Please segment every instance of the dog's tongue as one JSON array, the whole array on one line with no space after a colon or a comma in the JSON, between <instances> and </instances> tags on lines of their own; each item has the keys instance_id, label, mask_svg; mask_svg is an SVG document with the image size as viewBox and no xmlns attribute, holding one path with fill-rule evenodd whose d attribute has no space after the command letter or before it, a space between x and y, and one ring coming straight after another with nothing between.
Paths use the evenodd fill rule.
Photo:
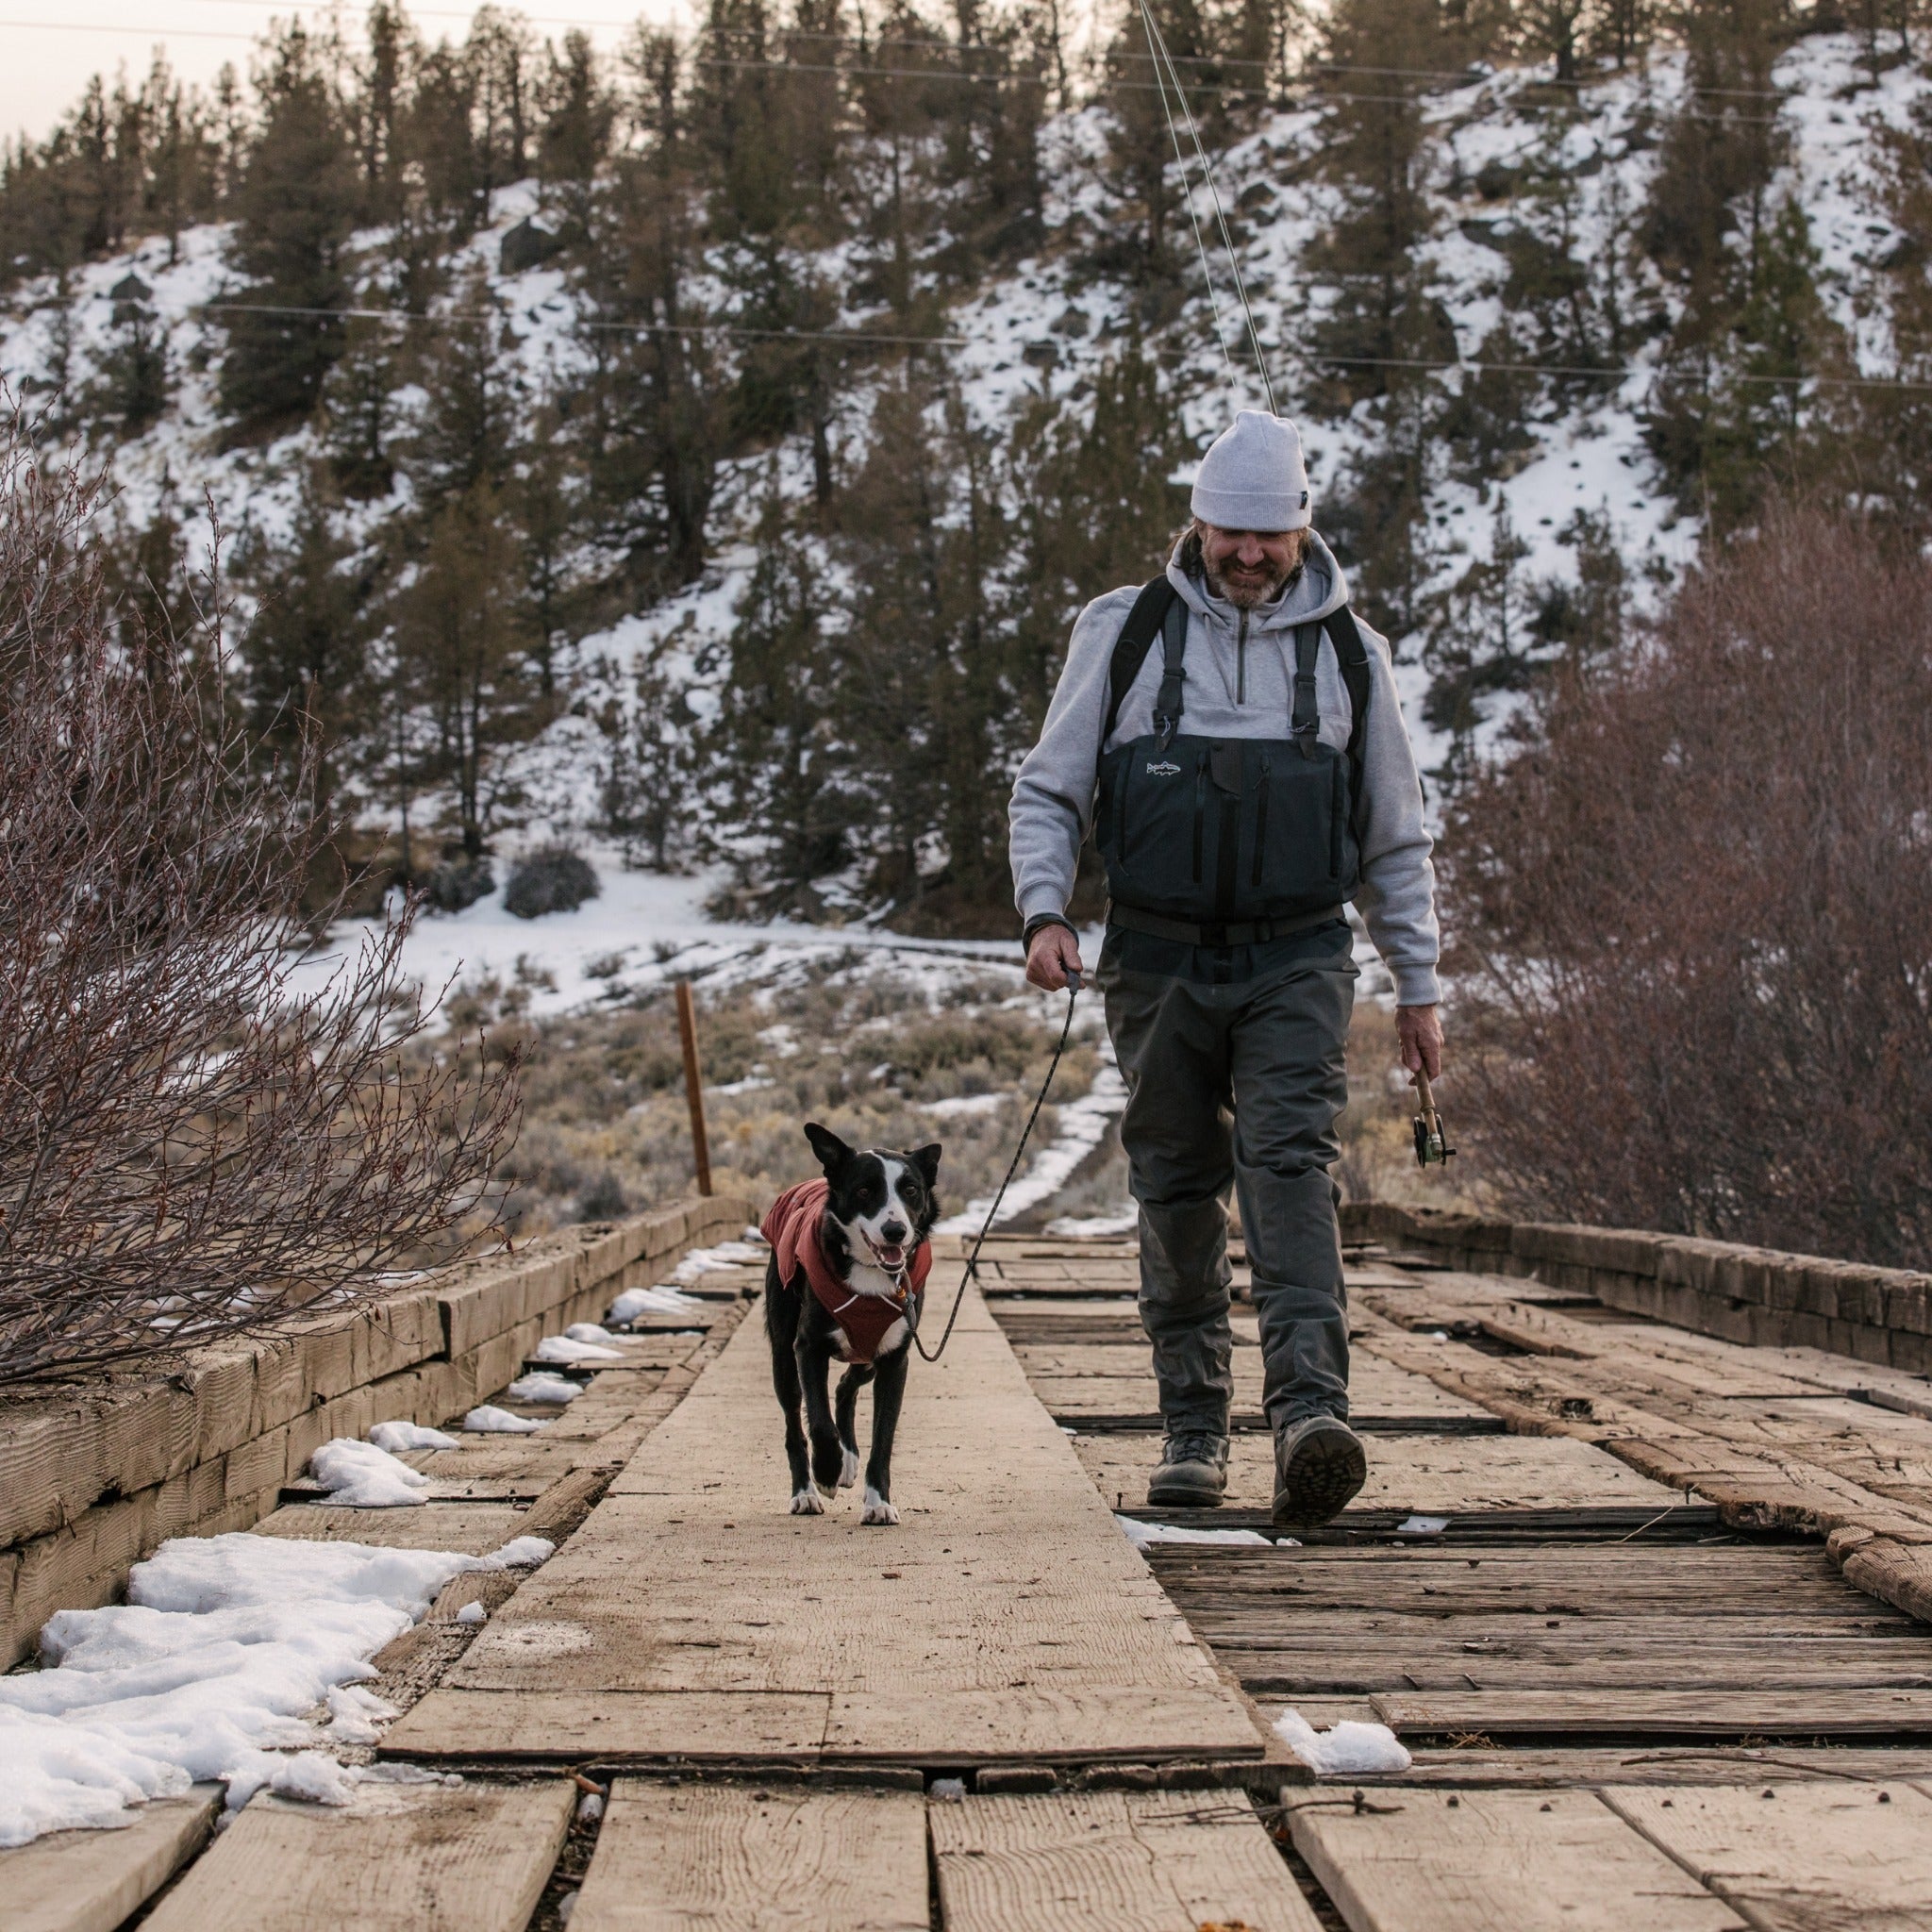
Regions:
<instances>
[{"instance_id":1,"label":"dog's tongue","mask_svg":"<svg viewBox=\"0 0 1932 1932\"><path fill-rule=\"evenodd\" d=\"M902 1244L880 1243L875 1247L874 1252L881 1265L890 1270L897 1270L904 1264L905 1250Z\"/></svg>"}]
</instances>

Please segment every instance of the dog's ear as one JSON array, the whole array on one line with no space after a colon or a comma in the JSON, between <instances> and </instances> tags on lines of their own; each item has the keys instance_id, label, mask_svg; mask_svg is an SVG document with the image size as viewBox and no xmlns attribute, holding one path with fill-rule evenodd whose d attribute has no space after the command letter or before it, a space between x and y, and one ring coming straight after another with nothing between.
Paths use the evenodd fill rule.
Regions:
<instances>
[{"instance_id":1,"label":"dog's ear","mask_svg":"<svg viewBox=\"0 0 1932 1932\"><path fill-rule=\"evenodd\" d=\"M854 1158L854 1150L833 1132L816 1122L807 1122L804 1132L828 1177L835 1177Z\"/></svg>"},{"instance_id":2,"label":"dog's ear","mask_svg":"<svg viewBox=\"0 0 1932 1932\"><path fill-rule=\"evenodd\" d=\"M928 1193L934 1191L941 1155L941 1143L932 1143L911 1150L908 1158L922 1174Z\"/></svg>"}]
</instances>

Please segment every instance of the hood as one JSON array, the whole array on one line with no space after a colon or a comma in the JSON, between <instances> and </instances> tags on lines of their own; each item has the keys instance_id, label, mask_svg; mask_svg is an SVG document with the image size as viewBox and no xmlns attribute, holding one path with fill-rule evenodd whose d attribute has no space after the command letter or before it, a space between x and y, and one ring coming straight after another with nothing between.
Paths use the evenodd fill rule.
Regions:
<instances>
[{"instance_id":1,"label":"hood","mask_svg":"<svg viewBox=\"0 0 1932 1932\"><path fill-rule=\"evenodd\" d=\"M1322 619L1347 602L1348 589L1342 568L1324 540L1310 527L1307 556L1301 575L1273 602L1256 607L1250 617L1250 630L1263 633ZM1167 567L1167 577L1195 615L1233 628L1239 620L1236 608L1209 592L1204 580L1184 575L1178 561L1181 543L1177 541Z\"/></svg>"}]
</instances>

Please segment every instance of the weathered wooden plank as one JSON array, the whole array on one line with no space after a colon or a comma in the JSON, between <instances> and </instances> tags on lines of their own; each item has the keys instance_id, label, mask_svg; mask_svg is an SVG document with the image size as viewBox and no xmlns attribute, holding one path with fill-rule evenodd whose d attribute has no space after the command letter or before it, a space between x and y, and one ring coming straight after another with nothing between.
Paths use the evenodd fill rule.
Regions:
<instances>
[{"instance_id":1,"label":"weathered wooden plank","mask_svg":"<svg viewBox=\"0 0 1932 1932\"><path fill-rule=\"evenodd\" d=\"M1085 1762L1139 1761L1179 1757L1233 1759L1260 1757L1262 1740L1243 1709L1216 1683L1155 1690L1119 1685L1061 1685L1046 1677L1003 1689L929 1692L909 1685L897 1692L833 1693L824 1747L825 1759L959 1764L1012 1758Z\"/></svg>"},{"instance_id":2,"label":"weathered wooden plank","mask_svg":"<svg viewBox=\"0 0 1932 1932\"><path fill-rule=\"evenodd\" d=\"M1368 1444L1368 1479L1353 1507L1397 1508L1433 1515L1502 1508L1620 1507L1652 1503L1661 1511L1681 1497L1589 1444L1559 1437L1486 1437L1378 1434ZM1077 1438L1075 1450L1105 1501L1112 1507L1141 1507L1161 1449L1158 1436L1124 1434ZM1274 1480L1273 1438L1265 1435L1238 1435L1231 1440L1227 1496L1230 1505L1266 1509L1272 1502Z\"/></svg>"},{"instance_id":3,"label":"weathered wooden plank","mask_svg":"<svg viewBox=\"0 0 1932 1932\"><path fill-rule=\"evenodd\" d=\"M284 1538L360 1542L377 1546L458 1551L478 1556L491 1553L515 1537L526 1533L527 1512L504 1504L431 1501L419 1507L368 1508L333 1507L324 1503L294 1503L281 1507L254 1526L257 1533Z\"/></svg>"},{"instance_id":4,"label":"weathered wooden plank","mask_svg":"<svg viewBox=\"0 0 1932 1932\"><path fill-rule=\"evenodd\" d=\"M1445 1794L1407 1790L1378 1793L1375 1805L1357 1810L1343 1797L1283 1792L1294 1842L1355 1932L1628 1932L1639 1900L1641 1925L1651 1932L1740 1932L1747 1923L1589 1792L1475 1791Z\"/></svg>"},{"instance_id":5,"label":"weathered wooden plank","mask_svg":"<svg viewBox=\"0 0 1932 1932\"><path fill-rule=\"evenodd\" d=\"M970 1796L955 1803L934 1802L928 1815L941 1906L948 1932L1191 1932L1209 1926L1244 1926L1251 1932L1315 1932L1319 1924L1241 1792L1091 1792Z\"/></svg>"},{"instance_id":6,"label":"weathered wooden plank","mask_svg":"<svg viewBox=\"0 0 1932 1932\"><path fill-rule=\"evenodd\" d=\"M488 1724L503 1722L502 1747L522 1752L539 1731L651 1759L678 1754L685 1724L692 1749L719 1757L771 1753L903 1760L1260 1756L1264 1743L1241 1696L1216 1670L1107 1511L978 1299L970 1295L944 1360L913 1366L893 1473L898 1525L863 1527L854 1491L835 1495L824 1516L793 1516L764 1334L742 1329L647 1441L572 1541L493 1617L446 1682L389 1733L384 1748L425 1756L489 1750ZM743 1735L758 1710L791 1711L774 1738ZM474 1695L533 1692L534 1702Z\"/></svg>"},{"instance_id":7,"label":"weathered wooden plank","mask_svg":"<svg viewBox=\"0 0 1932 1932\"><path fill-rule=\"evenodd\" d=\"M146 1920L142 1932L314 1932L321 1926L350 1932L523 1932L561 1846L576 1793L567 1780L525 1786L362 1785L350 1807L325 1807L258 1797Z\"/></svg>"},{"instance_id":8,"label":"weathered wooden plank","mask_svg":"<svg viewBox=\"0 0 1932 1932\"><path fill-rule=\"evenodd\" d=\"M1819 1739L1885 1736L1932 1736L1932 1691L1908 1689L1839 1689L1826 1696L1802 1690L1622 1690L1603 1691L1578 1690L1452 1693L1382 1693L1371 1699L1383 1721L1400 1731L1440 1735L1476 1734L1513 1737L1657 1734L1682 1738L1774 1736Z\"/></svg>"},{"instance_id":9,"label":"weathered wooden plank","mask_svg":"<svg viewBox=\"0 0 1932 1932\"><path fill-rule=\"evenodd\" d=\"M385 1733L383 1756L424 1758L496 1757L516 1761L553 1761L592 1757L616 1762L687 1758L696 1761L816 1761L823 1746L831 1702L830 1692L815 1691L480 1690L443 1687L434 1690Z\"/></svg>"},{"instance_id":10,"label":"weathered wooden plank","mask_svg":"<svg viewBox=\"0 0 1932 1932\"><path fill-rule=\"evenodd\" d=\"M1671 1791L1615 1786L1602 1793L1605 1804L1756 1924L1791 1932L1837 1932L1855 1925L1862 1932L1922 1932L1932 1914L1932 1800L1912 1786L1835 1781L1749 1788L1709 1787Z\"/></svg>"},{"instance_id":11,"label":"weathered wooden plank","mask_svg":"<svg viewBox=\"0 0 1932 1932\"><path fill-rule=\"evenodd\" d=\"M929 1924L924 1802L919 1791L687 1784L676 1786L621 1778L613 1786L590 1868L571 1915L573 1932L690 1932L711 1926L722 1932L925 1932Z\"/></svg>"},{"instance_id":12,"label":"weathered wooden plank","mask_svg":"<svg viewBox=\"0 0 1932 1932\"><path fill-rule=\"evenodd\" d=\"M1740 1785L1757 1794L1766 1786L1822 1779L1860 1781L1872 1790L1896 1790L1899 1783L1932 1779L1932 1750L1923 1747L1827 1746L1813 1748L1787 1743L1771 1748L1652 1745L1564 1747L1527 1745L1485 1748L1415 1747L1407 1772L1361 1781L1459 1789L1473 1788L1594 1789L1615 1786Z\"/></svg>"},{"instance_id":13,"label":"weathered wooden plank","mask_svg":"<svg viewBox=\"0 0 1932 1932\"><path fill-rule=\"evenodd\" d=\"M7 1900L3 1917L10 1932L113 1932L169 1879L209 1838L221 1800L221 1787L204 1784L186 1798L153 1802L131 1813L131 1822L123 1829L60 1831L0 1853L0 1896Z\"/></svg>"}]
</instances>

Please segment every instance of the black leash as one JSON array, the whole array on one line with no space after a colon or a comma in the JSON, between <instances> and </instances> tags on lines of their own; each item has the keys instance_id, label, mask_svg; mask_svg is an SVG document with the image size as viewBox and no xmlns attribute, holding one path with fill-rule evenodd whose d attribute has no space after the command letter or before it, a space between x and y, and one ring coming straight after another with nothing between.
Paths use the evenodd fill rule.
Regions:
<instances>
[{"instance_id":1,"label":"black leash","mask_svg":"<svg viewBox=\"0 0 1932 1932\"><path fill-rule=\"evenodd\" d=\"M976 1266L980 1249L992 1225L1005 1194L1019 1167L1032 1131L1044 1104L1068 1042L1076 999L1083 986L1080 973L1067 970L1069 998L1065 1020L1047 1074L1024 1128L1011 1161L967 1258L948 1320L936 1349L928 1353L919 1335L917 1319L912 1321L912 1339L923 1359L935 1363L945 1350L958 1314L968 1281L977 1279Z\"/></svg>"}]
</instances>

